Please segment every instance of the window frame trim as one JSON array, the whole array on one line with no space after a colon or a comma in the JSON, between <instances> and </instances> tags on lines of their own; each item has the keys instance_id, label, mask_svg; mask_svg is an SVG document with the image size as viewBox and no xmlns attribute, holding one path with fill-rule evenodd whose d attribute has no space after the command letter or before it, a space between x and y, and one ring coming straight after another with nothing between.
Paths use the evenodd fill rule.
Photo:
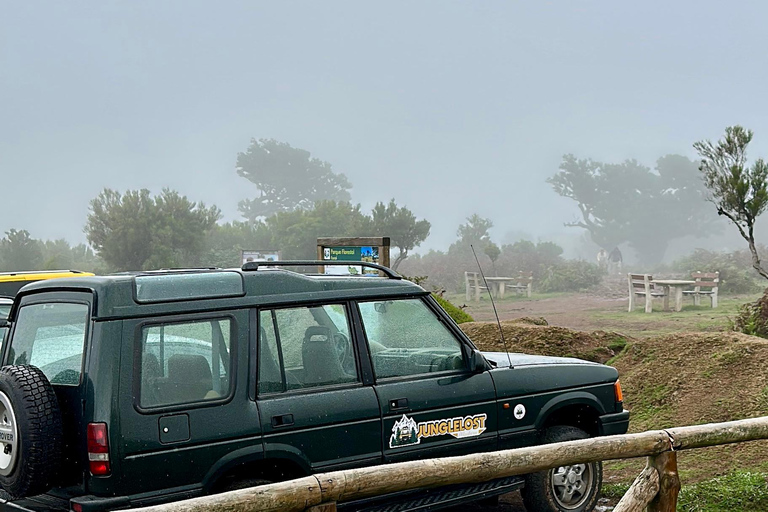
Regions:
<instances>
[{"instance_id":1,"label":"window frame trim","mask_svg":"<svg viewBox=\"0 0 768 512\"><path fill-rule=\"evenodd\" d=\"M134 409L141 414L146 415L224 405L232 401L235 396L238 364L237 354L239 338L239 327L235 315L230 311L213 315L209 313L189 315L178 315L147 318L137 323L134 329L133 342L133 365L131 390ZM217 320L228 320L230 324L230 346L229 351L230 361L228 394L219 398L208 400L202 400L172 404L165 404L147 407L141 405L141 386L143 331L146 327L196 323Z\"/></svg>"}]
</instances>

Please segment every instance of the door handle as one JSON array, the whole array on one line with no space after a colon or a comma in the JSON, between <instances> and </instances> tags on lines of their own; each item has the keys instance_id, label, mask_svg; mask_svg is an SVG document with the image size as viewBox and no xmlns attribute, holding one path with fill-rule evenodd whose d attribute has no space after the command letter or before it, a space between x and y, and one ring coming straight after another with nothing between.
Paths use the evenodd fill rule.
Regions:
<instances>
[{"instance_id":1,"label":"door handle","mask_svg":"<svg viewBox=\"0 0 768 512\"><path fill-rule=\"evenodd\" d=\"M407 398L402 398L398 399L393 399L389 401L390 412L391 411L405 410L408 409L408 402Z\"/></svg>"},{"instance_id":2,"label":"door handle","mask_svg":"<svg viewBox=\"0 0 768 512\"><path fill-rule=\"evenodd\" d=\"M271 417L271 424L273 428L277 428L290 426L294 425L294 418L292 414L287 414L283 415L279 415Z\"/></svg>"}]
</instances>

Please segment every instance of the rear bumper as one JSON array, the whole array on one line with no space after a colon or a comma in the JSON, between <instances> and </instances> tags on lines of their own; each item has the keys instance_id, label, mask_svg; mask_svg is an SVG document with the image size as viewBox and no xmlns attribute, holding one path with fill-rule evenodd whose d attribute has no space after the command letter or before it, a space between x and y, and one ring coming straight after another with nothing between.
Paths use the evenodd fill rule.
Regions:
<instances>
[{"instance_id":1,"label":"rear bumper","mask_svg":"<svg viewBox=\"0 0 768 512\"><path fill-rule=\"evenodd\" d=\"M599 423L600 435L604 436L611 435L624 434L627 432L629 425L630 412L626 410L621 411L623 412L603 415L599 417Z\"/></svg>"}]
</instances>

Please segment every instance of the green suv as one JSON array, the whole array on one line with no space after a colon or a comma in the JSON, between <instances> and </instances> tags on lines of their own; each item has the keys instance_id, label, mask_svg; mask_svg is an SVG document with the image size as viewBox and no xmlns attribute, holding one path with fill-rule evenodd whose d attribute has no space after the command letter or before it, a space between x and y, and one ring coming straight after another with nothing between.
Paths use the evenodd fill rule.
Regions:
<instances>
[{"instance_id":1,"label":"green suv","mask_svg":"<svg viewBox=\"0 0 768 512\"><path fill-rule=\"evenodd\" d=\"M43 281L25 286L17 296L9 315L0 371L0 484L5 493L0 507L9 510L105 510L149 505L303 476L307 474L407 460L472 453L627 432L629 412L623 410L616 369L576 359L480 352L425 290L385 268L367 263L354 263L376 268L382 277L306 275L290 270L310 262L253 263L236 270L164 271ZM348 510L431 510L522 488L529 511L590 511L597 501L603 472L598 462L476 485L456 486L339 505Z\"/></svg>"}]
</instances>

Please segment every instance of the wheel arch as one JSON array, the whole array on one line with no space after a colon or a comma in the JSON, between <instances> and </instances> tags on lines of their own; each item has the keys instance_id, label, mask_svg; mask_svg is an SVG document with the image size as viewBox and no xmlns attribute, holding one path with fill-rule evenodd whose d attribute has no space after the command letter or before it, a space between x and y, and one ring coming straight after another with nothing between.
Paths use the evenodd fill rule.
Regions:
<instances>
[{"instance_id":1,"label":"wheel arch","mask_svg":"<svg viewBox=\"0 0 768 512\"><path fill-rule=\"evenodd\" d=\"M552 426L561 425L572 426L582 429L592 437L598 436L600 432L600 416L605 414L605 409L601 402L592 394L585 392L571 392L554 398L547 403L541 410L536 422L536 429L541 432Z\"/></svg>"},{"instance_id":2,"label":"wheel arch","mask_svg":"<svg viewBox=\"0 0 768 512\"><path fill-rule=\"evenodd\" d=\"M308 475L311 471L307 460L289 450L270 451L270 455L266 458L262 445L234 450L218 460L206 475L203 481L203 488L206 493L215 493L219 489L234 481L242 479L264 479L272 481L283 481Z\"/></svg>"}]
</instances>

